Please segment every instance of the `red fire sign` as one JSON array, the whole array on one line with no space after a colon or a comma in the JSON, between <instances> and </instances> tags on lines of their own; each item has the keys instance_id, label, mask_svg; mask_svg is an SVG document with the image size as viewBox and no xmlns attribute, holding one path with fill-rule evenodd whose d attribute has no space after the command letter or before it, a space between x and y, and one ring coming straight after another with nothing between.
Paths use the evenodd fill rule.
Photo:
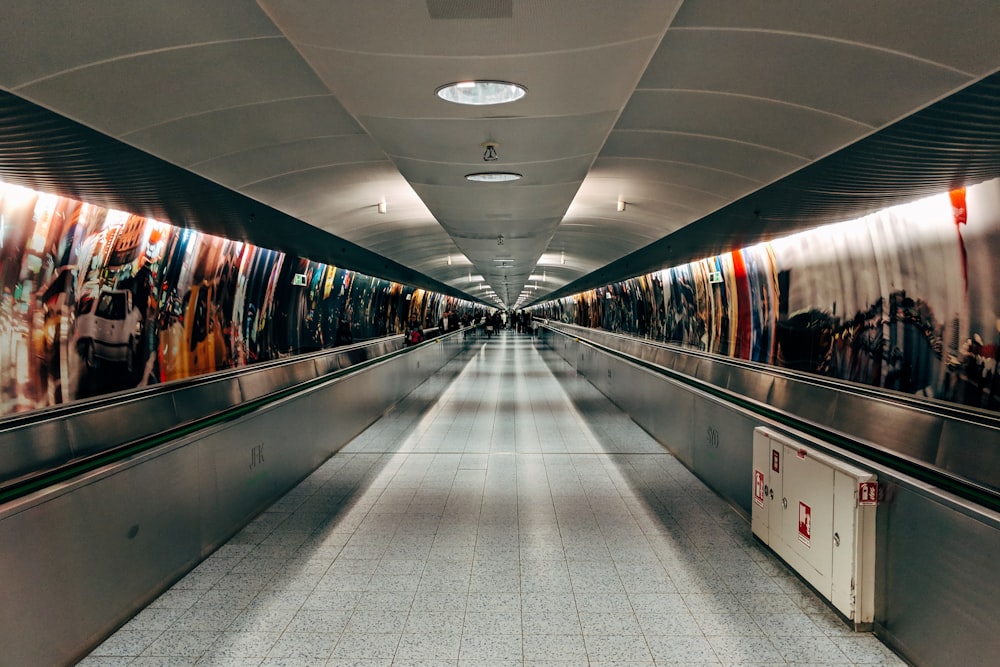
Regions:
<instances>
[{"instance_id":1,"label":"red fire sign","mask_svg":"<svg viewBox=\"0 0 1000 667\"><path fill-rule=\"evenodd\" d=\"M765 477L763 472L755 469L754 472L754 501L758 506L763 507L765 499L764 487L765 485Z\"/></svg>"},{"instance_id":2,"label":"red fire sign","mask_svg":"<svg viewBox=\"0 0 1000 667\"><path fill-rule=\"evenodd\" d=\"M876 505L878 501L878 485L876 481L859 482L858 499L859 505Z\"/></svg>"},{"instance_id":3,"label":"red fire sign","mask_svg":"<svg viewBox=\"0 0 1000 667\"><path fill-rule=\"evenodd\" d=\"M798 526L798 540L809 548L811 541L811 507L800 501L799 505Z\"/></svg>"}]
</instances>

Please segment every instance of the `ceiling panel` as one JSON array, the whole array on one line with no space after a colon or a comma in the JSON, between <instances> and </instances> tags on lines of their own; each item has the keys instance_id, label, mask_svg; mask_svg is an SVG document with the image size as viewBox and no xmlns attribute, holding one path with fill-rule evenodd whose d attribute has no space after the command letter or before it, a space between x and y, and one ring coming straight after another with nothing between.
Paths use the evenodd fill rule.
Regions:
<instances>
[{"instance_id":1,"label":"ceiling panel","mask_svg":"<svg viewBox=\"0 0 1000 667\"><path fill-rule=\"evenodd\" d=\"M188 0L102 0L98 3L73 0L6 0L3 4L3 26L0 42L0 84L11 90L36 80L107 61L168 49L236 40L279 36L280 32L256 5L247 2ZM124 82L128 87L135 82Z\"/></svg>"},{"instance_id":2,"label":"ceiling panel","mask_svg":"<svg viewBox=\"0 0 1000 667\"><path fill-rule=\"evenodd\" d=\"M490 219L492 214L509 213L513 221L544 217L561 218L565 211L567 198L571 199L579 187L579 183L558 183L536 186L513 183L469 183L469 187L474 187L475 219L469 220L465 217L469 212L466 195L455 197L450 187L437 187L418 184L413 187L423 200L439 213L437 217L441 222L448 220L465 221L471 224L479 224ZM526 210L530 210L534 215L530 218L524 215Z\"/></svg>"},{"instance_id":3,"label":"ceiling panel","mask_svg":"<svg viewBox=\"0 0 1000 667\"><path fill-rule=\"evenodd\" d=\"M658 37L669 22L680 4L680 0L630 0L624 12L621 4L604 0L513 0L511 18L450 20L432 19L425 2L362 2L318 0L261 0L260 4L282 30L303 45L335 45L342 50L376 54L407 53L416 56L464 57L475 56L484 58L501 57L522 53L544 54L561 51L581 50L643 37Z\"/></svg>"},{"instance_id":4,"label":"ceiling panel","mask_svg":"<svg viewBox=\"0 0 1000 667\"><path fill-rule=\"evenodd\" d=\"M237 190L242 190L267 180L321 168L338 165L366 164L385 160L385 156L366 135L355 134L330 137L316 137L293 142L250 149L197 164L197 172L211 179L232 184Z\"/></svg>"},{"instance_id":5,"label":"ceiling panel","mask_svg":"<svg viewBox=\"0 0 1000 667\"><path fill-rule=\"evenodd\" d=\"M486 170L501 169L510 164L534 163L584 154L587 146L599 147L617 116L617 112L602 112L583 115L554 117L475 120L388 119L364 117L360 119L369 132L379 137L381 146L389 156L438 162L474 165ZM482 143L495 140L500 160L484 165ZM418 180L419 172L410 179ZM592 159L597 150L589 153Z\"/></svg>"},{"instance_id":6,"label":"ceiling panel","mask_svg":"<svg viewBox=\"0 0 1000 667\"><path fill-rule=\"evenodd\" d=\"M635 190L646 189L658 190L662 187L691 189L717 199L719 204L731 200L733 193L747 193L765 184L755 174L743 175L698 164L668 158L618 157L602 155L595 161L581 190L585 191L593 180L613 180L620 183L621 194L629 198Z\"/></svg>"},{"instance_id":7,"label":"ceiling panel","mask_svg":"<svg viewBox=\"0 0 1000 667\"><path fill-rule=\"evenodd\" d=\"M597 154L669 24L678 3L634 2L626 13L618 6L592 0L554 0L544 3L513 1L508 17L474 19L436 19L437 14L414 2L389 15L370 3L263 2L275 22L329 88L399 168L440 223L495 289L502 273L478 257L470 242L496 230L515 240L520 264L534 264L587 172L583 168L564 184L554 179L566 177L567 161ZM529 89L526 99L503 108L471 110L442 102L431 94L439 85L467 78L513 80ZM466 182L454 171L454 187L442 187L442 164L468 166L468 171L514 169L527 177L518 186L491 191ZM500 161L477 169L485 141L499 142ZM500 208L515 211L510 220L483 218ZM517 292L522 285L508 274L509 287ZM549 161L558 165L551 173L545 169Z\"/></svg>"},{"instance_id":8,"label":"ceiling panel","mask_svg":"<svg viewBox=\"0 0 1000 667\"><path fill-rule=\"evenodd\" d=\"M591 154L534 163L525 163L506 161L487 163L482 161L459 164L421 161L402 158L394 158L394 162L402 174L411 175L410 180L414 187L421 185L447 187L452 188L454 197L475 201L481 191L482 184L468 183L464 176L471 173L496 171L500 170L521 173L524 177L516 183L517 187L547 184L568 183L579 184L595 157Z\"/></svg>"},{"instance_id":9,"label":"ceiling panel","mask_svg":"<svg viewBox=\"0 0 1000 667\"><path fill-rule=\"evenodd\" d=\"M262 102L193 114L123 134L120 138L153 154L170 154L176 164L197 170L200 163L268 146L284 144L306 139L355 134L368 138L354 118L347 113L331 94L318 95Z\"/></svg>"},{"instance_id":10,"label":"ceiling panel","mask_svg":"<svg viewBox=\"0 0 1000 667\"><path fill-rule=\"evenodd\" d=\"M602 157L624 157L667 160L701 165L708 168L733 173L767 182L807 164L805 158L768 147L709 136L690 135L671 131L648 131L615 129L609 137L602 152Z\"/></svg>"},{"instance_id":11,"label":"ceiling panel","mask_svg":"<svg viewBox=\"0 0 1000 667\"><path fill-rule=\"evenodd\" d=\"M639 89L708 90L764 98L821 110L873 126L882 126L968 83L969 76L961 72L903 54L872 48L862 44L820 39L810 36L727 30L674 28L669 31L639 85Z\"/></svg>"},{"instance_id":12,"label":"ceiling panel","mask_svg":"<svg viewBox=\"0 0 1000 667\"><path fill-rule=\"evenodd\" d=\"M380 222L384 219L398 219L420 213L427 215L425 206L387 160L363 164L333 165L280 176L244 187L244 193L253 198L270 202L275 207L339 235L348 234L366 221ZM388 214L392 218L378 218L377 205L389 190L395 194L392 198L387 198ZM328 214L331 207L336 207L336 215Z\"/></svg>"},{"instance_id":13,"label":"ceiling panel","mask_svg":"<svg viewBox=\"0 0 1000 667\"><path fill-rule=\"evenodd\" d=\"M757 97L702 91L654 90L637 90L617 123L618 130L655 130L667 128L673 132L703 136L711 136L769 148L810 159L817 159L873 130L872 126L819 110Z\"/></svg>"},{"instance_id":14,"label":"ceiling panel","mask_svg":"<svg viewBox=\"0 0 1000 667\"><path fill-rule=\"evenodd\" d=\"M17 92L49 108L72 110L71 116L115 137L185 116L249 104L328 93L313 72L302 65L299 55L282 37L266 37L251 40L217 43L166 51L154 52L92 65L16 88Z\"/></svg>"},{"instance_id":15,"label":"ceiling panel","mask_svg":"<svg viewBox=\"0 0 1000 667\"><path fill-rule=\"evenodd\" d=\"M856 209L890 203L991 171L993 126L979 124L973 136L990 148L984 154L967 135L940 147L931 140L967 115L994 120L1000 106L989 93L977 104L953 109L908 134L893 135L891 123L966 94L966 88L1000 69L994 26L1000 21L1000 3L990 0L960 2L747 0L630 1L582 0L488 0L407 2L336 0L177 0L9 1L0 24L0 87L18 96L5 107L45 119L39 124L19 115L0 122L3 175L144 213L170 216L171 221L342 264L352 255L350 239L362 244L357 265L460 289L470 271L516 294L540 262L553 268L543 289L585 286L654 261L663 263L793 228L804 216L823 221ZM432 93L439 84L472 78L515 80L528 86L528 97L509 106L465 108L442 102ZM522 172L522 181L497 190L462 179L469 171L501 168ZM26 99L81 123L61 125L55 144L44 134L54 118L24 105ZM483 163L481 141L498 140L501 160ZM517 264L500 271L493 261L500 249ZM459 247L476 263L446 263ZM133 152L90 131L95 128L140 150Z\"/></svg>"},{"instance_id":16,"label":"ceiling panel","mask_svg":"<svg viewBox=\"0 0 1000 667\"><path fill-rule=\"evenodd\" d=\"M1000 25L1000 4L993 0L964 0L960 3L940 2L915 2L911 0L838 0L834 2L811 2L806 6L799 0L762 0L734 3L729 0L699 0L684 2L673 22L673 27L726 28L747 31L764 31L817 36L887 50L961 70L975 76L981 76L996 70L996 32L982 27Z\"/></svg>"},{"instance_id":17,"label":"ceiling panel","mask_svg":"<svg viewBox=\"0 0 1000 667\"><path fill-rule=\"evenodd\" d=\"M359 116L379 116L422 119L443 118L538 117L571 115L597 111L617 111L633 89L642 71L636 64L645 62L659 43L660 34L636 40L597 46L584 50L521 53L513 52L494 62L475 57L418 56L396 50L387 53L359 52L299 45L300 50L332 92L347 102L352 112ZM528 95L514 103L500 107L462 107L440 100L434 92L444 84L475 78L514 81L528 88Z\"/></svg>"}]
</instances>

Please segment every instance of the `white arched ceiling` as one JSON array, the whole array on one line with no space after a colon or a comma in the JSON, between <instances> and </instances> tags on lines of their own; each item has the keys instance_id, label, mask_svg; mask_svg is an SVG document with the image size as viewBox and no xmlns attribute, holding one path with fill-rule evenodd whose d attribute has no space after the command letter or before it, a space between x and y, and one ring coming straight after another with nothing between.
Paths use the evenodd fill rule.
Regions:
<instances>
[{"instance_id":1,"label":"white arched ceiling","mask_svg":"<svg viewBox=\"0 0 1000 667\"><path fill-rule=\"evenodd\" d=\"M994 0L951 2L899 0L841 0L837 2L696 0L365 0L105 0L101 2L8 0L0 30L0 87L476 297L491 286L505 303L514 304L527 283L533 300L648 245L998 70L1000 53L992 26L1000 24L1000 4ZM525 99L500 107L461 107L438 100L433 91L443 83L474 78L510 80L528 87ZM492 168L523 172L523 180L507 184L470 184L463 175ZM497 141L500 160L485 165L481 142Z\"/></svg>"}]
</instances>

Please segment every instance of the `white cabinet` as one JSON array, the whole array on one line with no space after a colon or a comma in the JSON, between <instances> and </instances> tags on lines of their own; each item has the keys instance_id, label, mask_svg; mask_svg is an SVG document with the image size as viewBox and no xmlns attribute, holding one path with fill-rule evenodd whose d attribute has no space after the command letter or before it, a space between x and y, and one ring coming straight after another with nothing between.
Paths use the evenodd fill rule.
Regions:
<instances>
[{"instance_id":1,"label":"white cabinet","mask_svg":"<svg viewBox=\"0 0 1000 667\"><path fill-rule=\"evenodd\" d=\"M871 627L874 610L874 547L877 483L874 474L829 456L804 443L759 426L754 431L752 531L765 543L859 629Z\"/></svg>"}]
</instances>

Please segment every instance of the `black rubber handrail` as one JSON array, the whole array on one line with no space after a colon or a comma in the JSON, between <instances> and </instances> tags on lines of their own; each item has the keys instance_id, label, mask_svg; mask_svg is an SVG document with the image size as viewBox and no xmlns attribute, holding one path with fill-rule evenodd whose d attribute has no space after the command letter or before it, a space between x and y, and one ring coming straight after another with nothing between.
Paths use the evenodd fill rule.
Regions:
<instances>
[{"instance_id":1,"label":"black rubber handrail","mask_svg":"<svg viewBox=\"0 0 1000 667\"><path fill-rule=\"evenodd\" d=\"M105 466L122 461L169 443L214 425L231 421L293 395L336 380L420 347L440 341L441 337L431 338L416 346L399 349L305 381L285 387L270 393L211 414L194 419L167 430L114 446L96 453L71 460L48 469L6 481L0 487L0 505L61 483Z\"/></svg>"},{"instance_id":2,"label":"black rubber handrail","mask_svg":"<svg viewBox=\"0 0 1000 667\"><path fill-rule=\"evenodd\" d=\"M350 344L314 351L295 354L289 357L258 362L243 367L220 370L205 374L187 378L109 393L61 404L0 417L0 430L24 428L56 418L64 418L80 413L118 404L126 397L130 400L163 393L169 393L192 387L260 372L272 368L306 362L314 358L332 355L338 355L394 338L402 338L402 333L386 337L365 340Z\"/></svg>"},{"instance_id":3,"label":"black rubber handrail","mask_svg":"<svg viewBox=\"0 0 1000 667\"><path fill-rule=\"evenodd\" d=\"M600 334L614 337L624 341L637 342L674 353L688 355L716 363L777 377L840 391L847 389L852 393L895 405L901 405L939 416L962 420L1000 429L1000 416L983 408L972 406L959 407L939 399L917 397L897 390L878 388L859 382L847 380L834 380L826 376L774 366L769 364L715 354L676 343L647 339L620 333L599 329ZM550 323L548 328L575 337L569 330L578 329L583 336L590 328L562 323Z\"/></svg>"}]
</instances>

